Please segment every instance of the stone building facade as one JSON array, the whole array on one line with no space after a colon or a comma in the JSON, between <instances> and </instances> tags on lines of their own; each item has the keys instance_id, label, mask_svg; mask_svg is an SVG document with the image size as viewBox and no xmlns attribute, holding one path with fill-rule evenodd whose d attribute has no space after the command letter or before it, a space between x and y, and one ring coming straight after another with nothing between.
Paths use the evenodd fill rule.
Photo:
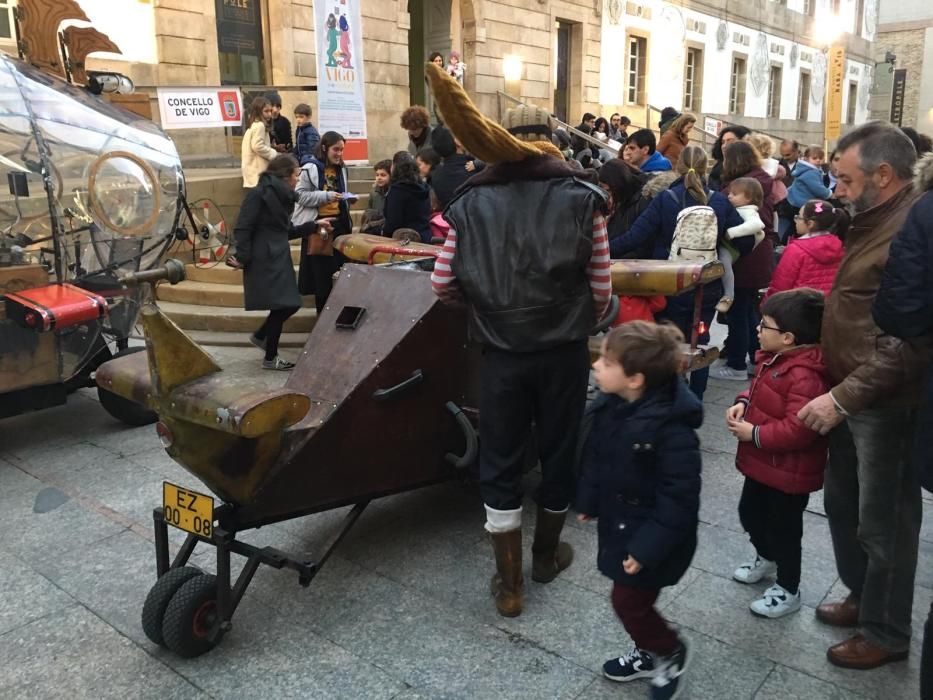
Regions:
<instances>
[{"instance_id":1,"label":"stone building facade","mask_svg":"<svg viewBox=\"0 0 933 700\"><path fill-rule=\"evenodd\" d=\"M482 110L494 118L508 103L499 93L508 87L518 98L544 106L575 125L584 112L628 114L635 125L656 124L658 108L670 105L724 122L740 122L779 136L793 136L806 141L821 141L826 72L825 49L830 42L845 46L847 59L842 112L850 124L866 120L877 0L772 0L754 4L707 0L549 0L362 0L367 113L371 160L386 157L406 143L397 116L408 104L426 99L421 67L429 52L458 50L467 68L465 86ZM312 0L135 0L133 22L120 22L121 8L108 0L78 0L98 28L109 33L127 55L93 58L93 66L129 74L140 90L153 92L157 86L269 85L297 88L315 85L317 74ZM226 152L237 154L232 137L218 132L173 132L182 152L191 156ZM255 18L255 45L233 56L223 15L229 6L248 10ZM282 90L286 113L299 101L317 105L313 90ZM505 57L518 58L519 80L507 86L504 74ZM826 38L827 27L844 29L839 37ZM13 1L0 0L0 16Z\"/></svg>"},{"instance_id":2,"label":"stone building facade","mask_svg":"<svg viewBox=\"0 0 933 700\"><path fill-rule=\"evenodd\" d=\"M933 134L933 5L925 0L883 0L875 54L879 66L872 94L871 117L879 119L894 120L903 126L913 127L922 133ZM893 57L894 63L884 61Z\"/></svg>"}]
</instances>

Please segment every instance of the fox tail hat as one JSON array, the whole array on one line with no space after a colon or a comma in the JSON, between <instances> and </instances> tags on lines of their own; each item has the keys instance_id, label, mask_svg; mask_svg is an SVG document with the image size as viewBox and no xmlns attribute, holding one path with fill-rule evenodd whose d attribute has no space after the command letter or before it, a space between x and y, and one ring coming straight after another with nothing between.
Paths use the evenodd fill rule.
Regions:
<instances>
[{"instance_id":1,"label":"fox tail hat","mask_svg":"<svg viewBox=\"0 0 933 700\"><path fill-rule=\"evenodd\" d=\"M426 66L426 76L446 126L471 154L490 164L522 161L529 158L547 155L563 159L563 155L550 141L552 122L547 112L537 107L523 105L509 110L506 114L503 126L485 117L472 102L461 85L444 70L429 62Z\"/></svg>"}]
</instances>

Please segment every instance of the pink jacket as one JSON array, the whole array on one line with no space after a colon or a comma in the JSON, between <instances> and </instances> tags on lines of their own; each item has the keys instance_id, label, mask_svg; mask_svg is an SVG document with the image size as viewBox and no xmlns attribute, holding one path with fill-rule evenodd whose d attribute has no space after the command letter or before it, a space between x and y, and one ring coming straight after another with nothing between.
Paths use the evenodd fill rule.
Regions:
<instances>
[{"instance_id":1,"label":"pink jacket","mask_svg":"<svg viewBox=\"0 0 933 700\"><path fill-rule=\"evenodd\" d=\"M830 292L844 253L843 242L833 234L825 232L791 239L773 273L771 283L765 299L777 292L804 287L816 288L826 294Z\"/></svg>"}]
</instances>

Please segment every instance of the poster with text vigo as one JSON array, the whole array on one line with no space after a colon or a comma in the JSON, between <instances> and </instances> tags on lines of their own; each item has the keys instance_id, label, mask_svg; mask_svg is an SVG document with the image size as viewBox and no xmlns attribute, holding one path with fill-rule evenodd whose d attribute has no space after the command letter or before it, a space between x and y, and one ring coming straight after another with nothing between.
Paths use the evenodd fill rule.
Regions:
<instances>
[{"instance_id":1,"label":"poster with text vigo","mask_svg":"<svg viewBox=\"0 0 933 700\"><path fill-rule=\"evenodd\" d=\"M331 130L339 132L347 139L344 160L350 163L367 163L368 152L363 61L363 37L360 8L360 0L316 0L314 4L318 68L318 127L321 133Z\"/></svg>"}]
</instances>

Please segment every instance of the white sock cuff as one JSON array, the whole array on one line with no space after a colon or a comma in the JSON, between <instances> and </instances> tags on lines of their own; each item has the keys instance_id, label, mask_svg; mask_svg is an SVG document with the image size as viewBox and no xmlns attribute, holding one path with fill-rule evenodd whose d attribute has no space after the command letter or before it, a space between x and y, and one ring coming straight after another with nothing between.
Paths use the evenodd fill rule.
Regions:
<instances>
[{"instance_id":1,"label":"white sock cuff","mask_svg":"<svg viewBox=\"0 0 933 700\"><path fill-rule=\"evenodd\" d=\"M484 528L491 533L500 533L512 531L521 527L522 507L512 510L497 510L485 505L487 520Z\"/></svg>"}]
</instances>

